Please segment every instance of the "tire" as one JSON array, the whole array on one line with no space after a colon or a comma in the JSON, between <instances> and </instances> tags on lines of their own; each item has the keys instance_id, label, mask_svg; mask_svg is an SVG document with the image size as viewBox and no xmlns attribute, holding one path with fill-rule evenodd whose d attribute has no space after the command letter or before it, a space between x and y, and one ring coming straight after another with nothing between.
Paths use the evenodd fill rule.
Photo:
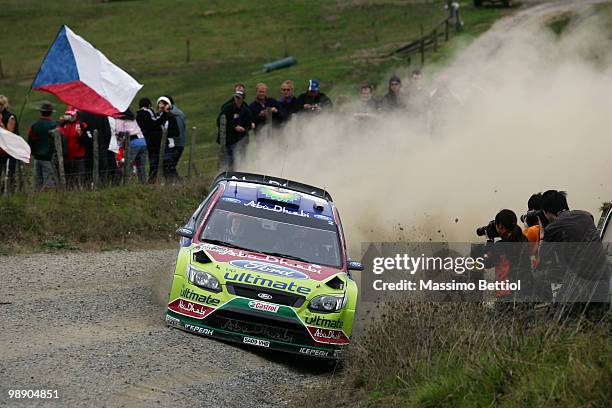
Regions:
<instances>
[{"instance_id":1,"label":"tire","mask_svg":"<svg viewBox=\"0 0 612 408\"><path fill-rule=\"evenodd\" d=\"M482 0L474 0L474 6L477 7L481 7L482 5Z\"/></svg>"}]
</instances>

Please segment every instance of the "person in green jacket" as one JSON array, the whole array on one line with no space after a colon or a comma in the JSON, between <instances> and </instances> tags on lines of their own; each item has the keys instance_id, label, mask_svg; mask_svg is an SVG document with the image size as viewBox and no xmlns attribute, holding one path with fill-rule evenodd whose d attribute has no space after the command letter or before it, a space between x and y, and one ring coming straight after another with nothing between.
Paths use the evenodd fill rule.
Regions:
<instances>
[{"instance_id":1,"label":"person in green jacket","mask_svg":"<svg viewBox=\"0 0 612 408\"><path fill-rule=\"evenodd\" d=\"M38 189L51 188L56 185L56 174L52 164L52 157L55 151L53 137L48 133L53 129L58 128L58 123L51 117L55 107L49 102L42 102L39 108L41 115L40 119L32 124L28 132L28 142L31 148L32 156L36 159L35 166L35 184Z\"/></svg>"}]
</instances>

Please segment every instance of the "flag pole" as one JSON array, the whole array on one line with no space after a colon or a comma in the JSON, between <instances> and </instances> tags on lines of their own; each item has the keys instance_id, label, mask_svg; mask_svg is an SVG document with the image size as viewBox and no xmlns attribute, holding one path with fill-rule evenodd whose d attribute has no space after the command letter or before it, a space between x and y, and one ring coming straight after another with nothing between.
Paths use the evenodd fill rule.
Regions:
<instances>
[{"instance_id":1,"label":"flag pole","mask_svg":"<svg viewBox=\"0 0 612 408\"><path fill-rule=\"evenodd\" d=\"M33 84L41 70L42 66L48 55L51 48L58 38L61 32L65 25L61 25L56 35L54 40L48 48L36 74L30 85L30 86L23 103L18 115L17 122L21 124L21 119L23 112L32 90Z\"/></svg>"}]
</instances>

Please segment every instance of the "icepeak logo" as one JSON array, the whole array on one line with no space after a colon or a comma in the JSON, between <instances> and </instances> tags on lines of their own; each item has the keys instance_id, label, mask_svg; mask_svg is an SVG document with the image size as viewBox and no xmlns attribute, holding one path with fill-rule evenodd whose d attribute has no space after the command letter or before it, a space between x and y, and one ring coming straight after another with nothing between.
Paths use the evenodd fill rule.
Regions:
<instances>
[{"instance_id":1,"label":"icepeak logo","mask_svg":"<svg viewBox=\"0 0 612 408\"><path fill-rule=\"evenodd\" d=\"M234 266L256 272L260 272L274 275L287 278L298 279L308 279L308 275L290 268L285 267L271 264L266 262L245 260L233 260L229 263Z\"/></svg>"}]
</instances>

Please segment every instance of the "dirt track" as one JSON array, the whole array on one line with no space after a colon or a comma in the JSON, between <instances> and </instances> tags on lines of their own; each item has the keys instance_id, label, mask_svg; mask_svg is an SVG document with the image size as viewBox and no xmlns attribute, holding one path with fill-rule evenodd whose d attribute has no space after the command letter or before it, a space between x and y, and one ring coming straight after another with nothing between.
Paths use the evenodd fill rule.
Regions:
<instances>
[{"instance_id":1,"label":"dirt track","mask_svg":"<svg viewBox=\"0 0 612 408\"><path fill-rule=\"evenodd\" d=\"M0 406L60 406L67 407L106 406L110 407L157 406L276 407L288 402L295 385L319 381L325 372L307 360L261 353L166 327L163 321L164 302L175 257L175 250L136 252L74 253L63 255L36 255L13 257L0 257L0 395ZM7 389L58 389L59 400L8 400Z\"/></svg>"}]
</instances>

